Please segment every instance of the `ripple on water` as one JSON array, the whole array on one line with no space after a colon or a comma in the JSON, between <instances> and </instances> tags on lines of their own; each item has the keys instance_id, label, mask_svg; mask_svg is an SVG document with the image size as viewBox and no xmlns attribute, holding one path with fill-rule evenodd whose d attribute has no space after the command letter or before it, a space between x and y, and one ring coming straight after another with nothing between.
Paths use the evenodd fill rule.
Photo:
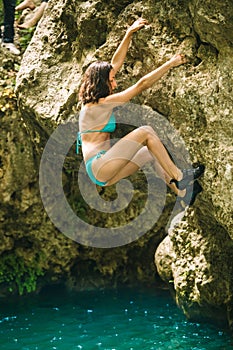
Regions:
<instances>
[{"instance_id":1,"label":"ripple on water","mask_svg":"<svg viewBox=\"0 0 233 350\"><path fill-rule=\"evenodd\" d=\"M60 290L51 290L38 296L27 297L19 300L5 300L0 302L0 350L73 350L78 349L89 350L93 349L108 350L165 350L169 349L190 350L224 350L233 349L232 340L229 333L225 330L210 325L191 322L187 321L183 314L176 306L167 292L161 291L126 289L122 289L115 291L106 291L84 292L70 294Z\"/></svg>"}]
</instances>

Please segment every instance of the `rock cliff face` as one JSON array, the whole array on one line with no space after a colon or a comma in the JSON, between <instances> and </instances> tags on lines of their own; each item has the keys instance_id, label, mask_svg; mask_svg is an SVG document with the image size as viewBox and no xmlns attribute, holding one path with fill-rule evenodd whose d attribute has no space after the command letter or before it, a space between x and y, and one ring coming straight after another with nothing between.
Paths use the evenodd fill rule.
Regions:
<instances>
[{"instance_id":1,"label":"rock cliff face","mask_svg":"<svg viewBox=\"0 0 233 350\"><path fill-rule=\"evenodd\" d=\"M153 280L153 254L156 249L155 260L159 275L173 290L178 304L188 317L225 320L231 325L233 321L232 304L233 207L232 110L233 24L233 5L231 0L217 2L192 0L186 1L106 1L50 0L48 9L38 26L31 42L24 54L17 80L16 91L21 118L13 114L4 114L4 136L1 141L1 227L3 238L1 245L2 271L1 277L2 286L8 286L20 270L17 282L21 289L34 290L37 279L41 285L65 279L69 284L78 288L94 285L102 286L122 282L131 283L139 280L149 282ZM82 74L89 63L97 59L110 60L128 25L139 16L147 18L150 24L134 35L125 63L118 77L120 89L125 88L177 52L184 52L189 58L189 63L173 70L157 84L136 98L134 102L161 113L182 137L193 162L203 162L206 166L206 172L201 181L204 190L193 207L186 210L183 217L171 226L166 237L165 227L175 198L169 194L162 218L148 234L128 246L107 250L88 248L78 245L59 233L49 220L39 199L38 172L41 155L47 139L57 126L76 113L77 94ZM64 165L64 186L71 202L76 204L80 194L76 187L77 174L73 148ZM99 218L85 208L84 216L89 216L97 224ZM138 208L133 206L127 214L129 219L137 212ZM4 279L3 272L12 267L14 271ZM141 177L135 179L140 190ZM112 225L106 217L105 225Z\"/></svg>"}]
</instances>

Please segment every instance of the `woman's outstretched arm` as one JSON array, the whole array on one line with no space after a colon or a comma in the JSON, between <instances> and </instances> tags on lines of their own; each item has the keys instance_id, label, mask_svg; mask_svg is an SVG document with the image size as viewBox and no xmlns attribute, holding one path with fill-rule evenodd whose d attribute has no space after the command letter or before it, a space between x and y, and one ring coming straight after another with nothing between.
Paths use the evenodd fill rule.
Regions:
<instances>
[{"instance_id":1,"label":"woman's outstretched arm","mask_svg":"<svg viewBox=\"0 0 233 350\"><path fill-rule=\"evenodd\" d=\"M123 63L129 47L133 33L139 30L147 24L147 20L140 18L134 22L127 30L125 35L117 49L112 58L111 63L115 72L116 73L121 67Z\"/></svg>"},{"instance_id":2,"label":"woman's outstretched arm","mask_svg":"<svg viewBox=\"0 0 233 350\"><path fill-rule=\"evenodd\" d=\"M127 102L137 95L141 93L144 90L149 88L168 72L170 69L185 63L188 62L183 54L177 54L172 57L172 58L162 65L161 66L142 77L137 83L123 91L118 93L115 93L106 97L105 100L107 102Z\"/></svg>"}]
</instances>

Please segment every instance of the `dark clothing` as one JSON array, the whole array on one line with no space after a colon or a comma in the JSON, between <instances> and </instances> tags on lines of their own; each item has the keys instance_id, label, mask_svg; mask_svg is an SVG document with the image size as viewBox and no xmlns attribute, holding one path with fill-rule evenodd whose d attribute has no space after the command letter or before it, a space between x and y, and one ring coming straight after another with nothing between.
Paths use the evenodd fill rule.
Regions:
<instances>
[{"instance_id":1,"label":"dark clothing","mask_svg":"<svg viewBox=\"0 0 233 350\"><path fill-rule=\"evenodd\" d=\"M4 27L3 38L3 42L9 43L13 43L14 39L14 24L15 12L16 0L3 0L4 10Z\"/></svg>"}]
</instances>

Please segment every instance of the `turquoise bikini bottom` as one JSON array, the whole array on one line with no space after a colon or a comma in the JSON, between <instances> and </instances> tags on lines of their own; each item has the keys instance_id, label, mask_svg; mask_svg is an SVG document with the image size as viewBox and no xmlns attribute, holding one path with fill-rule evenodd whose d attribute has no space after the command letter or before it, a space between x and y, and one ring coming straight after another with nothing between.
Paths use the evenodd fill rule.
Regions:
<instances>
[{"instance_id":1,"label":"turquoise bikini bottom","mask_svg":"<svg viewBox=\"0 0 233 350\"><path fill-rule=\"evenodd\" d=\"M93 183L99 186L104 186L108 183L106 182L102 182L97 180L94 175L92 169L92 162L96 159L100 158L101 156L102 155L106 153L106 152L107 151L103 150L99 152L94 156L87 160L85 166L86 166L86 170L89 177Z\"/></svg>"}]
</instances>

